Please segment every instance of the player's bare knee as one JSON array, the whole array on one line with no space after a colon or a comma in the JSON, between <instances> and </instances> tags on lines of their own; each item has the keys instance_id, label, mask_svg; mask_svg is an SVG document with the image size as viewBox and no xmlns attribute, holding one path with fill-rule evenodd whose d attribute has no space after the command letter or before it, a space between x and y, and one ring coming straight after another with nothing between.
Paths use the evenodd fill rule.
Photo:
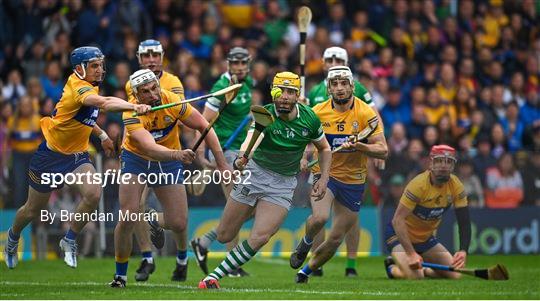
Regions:
<instances>
[{"instance_id":1,"label":"player's bare knee","mask_svg":"<svg viewBox=\"0 0 540 301\"><path fill-rule=\"evenodd\" d=\"M99 187L99 186L94 189L89 189L88 192L87 190L83 196L85 202L92 206L97 206L99 203L101 196L101 190Z\"/></svg>"},{"instance_id":2,"label":"player's bare knee","mask_svg":"<svg viewBox=\"0 0 540 301\"><path fill-rule=\"evenodd\" d=\"M265 233L254 233L250 236L249 241L249 243L252 248L254 249L258 249L265 245L270 240L271 236L271 234Z\"/></svg>"},{"instance_id":3,"label":"player's bare knee","mask_svg":"<svg viewBox=\"0 0 540 301\"><path fill-rule=\"evenodd\" d=\"M181 219L173 219L175 220L171 220L165 221L166 227L168 229L176 233L182 233L186 228L186 221Z\"/></svg>"},{"instance_id":4,"label":"player's bare knee","mask_svg":"<svg viewBox=\"0 0 540 301\"><path fill-rule=\"evenodd\" d=\"M319 214L313 214L312 219L311 217L312 222L315 227L323 227L326 223L330 215L321 213Z\"/></svg>"},{"instance_id":5,"label":"player's bare knee","mask_svg":"<svg viewBox=\"0 0 540 301\"><path fill-rule=\"evenodd\" d=\"M231 241L235 238L236 234L231 231L228 231L222 227L219 227L216 229L217 237L216 239L222 244L227 243Z\"/></svg>"}]
</instances>

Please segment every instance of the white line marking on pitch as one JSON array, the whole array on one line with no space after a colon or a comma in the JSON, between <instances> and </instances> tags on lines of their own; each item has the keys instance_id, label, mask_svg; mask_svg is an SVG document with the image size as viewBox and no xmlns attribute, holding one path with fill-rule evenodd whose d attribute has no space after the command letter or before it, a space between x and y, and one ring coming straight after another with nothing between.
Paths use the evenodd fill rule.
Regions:
<instances>
[{"instance_id":1,"label":"white line marking on pitch","mask_svg":"<svg viewBox=\"0 0 540 301\"><path fill-rule=\"evenodd\" d=\"M354 291L350 292L336 291L312 291L293 289L289 290L285 289L263 289L245 288L241 289L237 288L221 288L218 292L241 292L264 293L298 293L316 295L357 295L380 296L403 296L403 292L373 291ZM0 285L17 285L40 286L61 285L92 286L107 287L108 283L92 282L65 282L61 283L41 282L11 281L0 281ZM193 291L199 291L199 289L192 286L167 284L136 283L131 286L134 287L150 287L175 288ZM445 292L444 296L463 296L467 295L494 296L505 296L509 293L501 292L469 292L465 294L458 291L452 292ZM538 292L524 291L522 295L531 296ZM426 292L419 293L415 292L407 292L407 295L425 295ZM431 295L441 296L439 292L431 292ZM5 296L3 292L1 296Z\"/></svg>"}]
</instances>

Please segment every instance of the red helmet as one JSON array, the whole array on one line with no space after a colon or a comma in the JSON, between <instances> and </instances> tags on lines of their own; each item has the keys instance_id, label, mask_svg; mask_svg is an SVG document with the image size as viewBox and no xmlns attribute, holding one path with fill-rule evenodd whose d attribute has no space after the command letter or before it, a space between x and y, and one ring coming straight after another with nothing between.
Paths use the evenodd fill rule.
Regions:
<instances>
[{"instance_id":1,"label":"red helmet","mask_svg":"<svg viewBox=\"0 0 540 301\"><path fill-rule=\"evenodd\" d=\"M439 157L445 157L455 160L453 161L457 161L456 156L456 151L453 147L446 145L434 145L431 150L430 153L430 157L431 159Z\"/></svg>"}]
</instances>

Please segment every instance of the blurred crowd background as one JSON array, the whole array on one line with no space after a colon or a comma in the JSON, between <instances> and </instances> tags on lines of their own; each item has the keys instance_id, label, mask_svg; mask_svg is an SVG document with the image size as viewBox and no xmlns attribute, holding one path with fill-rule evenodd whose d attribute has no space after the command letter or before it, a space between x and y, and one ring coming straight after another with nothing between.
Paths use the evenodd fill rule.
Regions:
<instances>
[{"instance_id":1,"label":"blurred crowd background","mask_svg":"<svg viewBox=\"0 0 540 301\"><path fill-rule=\"evenodd\" d=\"M139 42L150 37L159 40L165 48L164 68L179 77L184 85L186 98L206 94L220 74L227 70L225 55L231 47L240 46L247 47L252 56L251 72L255 82L254 102L270 102L269 88L274 73L285 70L299 72L298 53L299 36L295 16L300 5L309 5L314 17L308 31L306 69L308 90L324 78L322 53L329 46L341 46L349 52L349 64L355 75L369 90L383 119L390 152L384 171L370 166L366 205L395 206L408 180L428 166L427 152L433 144L444 143L456 147L460 155L456 173L464 183L471 205L477 207L504 208L540 204L540 1L530 0L504 1L432 0L352 0L348 1L222 0L216 1L174 0L89 0L1 0L0 5L0 161L0 208L18 208L25 202L27 191L27 169L32 154L40 143L39 120L41 116L50 115L71 72L68 53L77 46L92 45L100 47L106 56L107 75L100 89L101 94L126 98L124 84L138 67L136 51ZM190 206L222 206L224 201L218 185L209 185L203 196L189 196ZM120 114L100 114L98 123L115 142L122 134ZM78 194L66 188L53 194L50 210L71 209L78 200ZM118 207L118 186L110 184L104 190L106 208L111 211ZM303 180L294 202L301 207L307 199L307 185ZM118 169L118 159L104 157L103 169ZM92 154L102 153L98 138L92 137ZM308 176L304 173L298 176L305 180ZM204 103L194 105L202 110Z\"/></svg>"}]
</instances>

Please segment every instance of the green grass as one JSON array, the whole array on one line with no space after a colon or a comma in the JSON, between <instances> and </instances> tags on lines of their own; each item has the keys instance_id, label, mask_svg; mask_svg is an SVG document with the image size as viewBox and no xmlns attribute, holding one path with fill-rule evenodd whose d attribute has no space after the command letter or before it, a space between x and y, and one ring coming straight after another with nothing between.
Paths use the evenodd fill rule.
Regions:
<instances>
[{"instance_id":1,"label":"green grass","mask_svg":"<svg viewBox=\"0 0 540 301\"><path fill-rule=\"evenodd\" d=\"M538 256L471 256L468 263L469 267L488 267L496 263L501 263L507 265L510 275L510 281L491 281L465 276L459 280L434 280L416 281L388 280L383 269L382 257L360 258L358 269L360 276L356 278L344 278L345 261L341 258L335 258L324 267L324 278L311 278L308 284L298 285L293 282L295 272L288 265L288 260L257 258L244 267L253 276L245 278L226 278L221 281L222 289L218 291L204 291L197 289L197 283L204 276L191 258L187 281L183 283L170 282L170 278L174 264L174 258L157 258L157 270L146 283L135 283L133 276L138 264L138 259L132 258L129 273L128 287L124 289L112 289L106 284L111 281L114 273L114 262L113 258L99 259L80 259L78 269L69 269L61 260L21 262L15 270L8 270L2 262L0 270L0 299L217 299L398 299L540 299L539 283L540 271ZM218 264L219 259L210 259L208 267L213 268Z\"/></svg>"}]
</instances>

